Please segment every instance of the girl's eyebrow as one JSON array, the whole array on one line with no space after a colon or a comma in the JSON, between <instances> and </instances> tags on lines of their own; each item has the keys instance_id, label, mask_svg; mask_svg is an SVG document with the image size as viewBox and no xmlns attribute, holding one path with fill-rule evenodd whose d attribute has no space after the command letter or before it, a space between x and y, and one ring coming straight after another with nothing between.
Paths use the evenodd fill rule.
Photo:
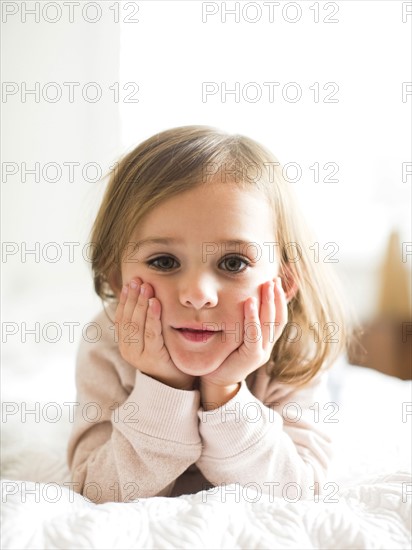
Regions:
<instances>
[{"instance_id":1,"label":"girl's eyebrow","mask_svg":"<svg viewBox=\"0 0 412 550\"><path fill-rule=\"evenodd\" d=\"M165 244L163 245L172 244L178 244L184 241L182 239L178 239L161 237L149 237L144 239L143 239L135 243L133 243L136 248L139 248L153 244Z\"/></svg>"},{"instance_id":2,"label":"girl's eyebrow","mask_svg":"<svg viewBox=\"0 0 412 550\"><path fill-rule=\"evenodd\" d=\"M164 245L175 244L181 244L185 241L182 239L171 238L163 237L149 237L132 244L135 249L140 248L154 244L160 244ZM229 240L208 241L203 244L223 244L231 246L234 245L244 245L257 244L250 240L236 239Z\"/></svg>"}]
</instances>

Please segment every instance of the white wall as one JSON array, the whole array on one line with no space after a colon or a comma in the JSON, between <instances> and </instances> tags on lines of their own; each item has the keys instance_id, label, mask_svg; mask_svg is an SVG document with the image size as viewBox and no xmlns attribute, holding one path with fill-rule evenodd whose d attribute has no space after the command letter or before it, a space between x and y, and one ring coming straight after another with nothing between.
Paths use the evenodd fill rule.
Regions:
<instances>
[{"instance_id":1,"label":"white wall","mask_svg":"<svg viewBox=\"0 0 412 550\"><path fill-rule=\"evenodd\" d=\"M120 30L106 8L99 23L88 23L77 10L71 23L69 13L65 11L57 23L48 23L40 10L39 22L27 13L24 21L23 7L35 9L35 2L4 2L3 7L2 42L2 68L3 90L19 90L15 95L3 95L2 112L2 280L3 358L20 357L19 368L40 368L43 363L53 358L73 357L81 333L77 326L83 327L100 308L100 302L93 292L90 266L82 257L82 248L87 241L92 220L97 210L104 184L100 182L92 183L85 180L81 173L87 163L95 162L105 171L118 153L120 134L118 105L108 87L118 80ZM95 103L89 103L83 98L82 89L89 82L95 82L102 88L102 99ZM40 322L40 342L35 342L35 335L27 335L26 341L22 340L23 322L27 328L34 328ZM62 331L61 341L50 343L59 333L51 325L45 336L42 331L46 323L57 323ZM29 170L40 164L40 177L37 183L35 175L27 174L24 183L24 162ZM39 82L40 97L20 93L25 89L34 89ZM77 82L72 103L65 82ZM64 322L78 322L72 343L68 327ZM4 4L18 7L18 13L7 16L4 11ZM40 256L24 255L24 249L34 249L37 241ZM65 242L79 243L72 259ZM62 178L55 182L46 181L57 177L58 171L47 163L58 163ZM71 182L69 168L62 163L80 163L73 168L74 178ZM60 88L63 97L57 102L50 101ZM85 178L94 180L97 172L90 169ZM52 262L59 250L63 253L58 262ZM54 19L56 13L51 10L45 16ZM7 336L6 332L14 330L15 323L17 334ZM90 19L96 17L91 10L85 15ZM59 373L61 366L58 360L54 372ZM38 3L42 11L45 3ZM58 86L47 86L54 81ZM54 241L58 246L47 246Z\"/></svg>"}]
</instances>

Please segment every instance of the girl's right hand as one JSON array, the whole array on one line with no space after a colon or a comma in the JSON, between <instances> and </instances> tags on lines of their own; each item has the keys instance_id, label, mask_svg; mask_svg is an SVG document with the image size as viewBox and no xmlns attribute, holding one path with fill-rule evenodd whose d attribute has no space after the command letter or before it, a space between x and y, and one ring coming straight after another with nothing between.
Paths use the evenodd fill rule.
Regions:
<instances>
[{"instance_id":1,"label":"girl's right hand","mask_svg":"<svg viewBox=\"0 0 412 550\"><path fill-rule=\"evenodd\" d=\"M130 285L125 285L121 291L115 317L115 331L120 353L124 360L143 373L165 384L178 389L189 390L193 389L194 383L194 377L181 372L174 364L166 347L163 339L160 320L161 312L161 305L158 299L154 297L153 289L150 284L144 283L139 279L133 279ZM136 288L131 287L136 282ZM149 308L149 298L152 302Z\"/></svg>"}]
</instances>

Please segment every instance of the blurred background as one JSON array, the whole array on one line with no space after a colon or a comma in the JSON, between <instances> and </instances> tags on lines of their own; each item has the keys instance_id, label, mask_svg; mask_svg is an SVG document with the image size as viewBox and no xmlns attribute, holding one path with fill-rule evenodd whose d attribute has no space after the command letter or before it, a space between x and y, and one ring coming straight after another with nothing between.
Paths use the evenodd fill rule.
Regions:
<instances>
[{"instance_id":1,"label":"blurred background","mask_svg":"<svg viewBox=\"0 0 412 550\"><path fill-rule=\"evenodd\" d=\"M34 370L45 383L34 390L39 399L53 396L57 385L67 397L74 397L74 358L84 329L92 340L94 328L87 325L102 306L93 289L88 251L89 233L107 181L104 177L119 157L152 134L180 124L205 124L250 136L272 150L282 164L317 238L313 245L314 258L330 263L339 275L348 298L364 328L357 347L350 351L349 360L410 379L411 307L411 107L412 101L410 3L389 1L327 2L216 2L155 0L132 2L2 2L2 350L3 360L14 367L5 376L19 400L33 395L33 388L21 382Z\"/></svg>"}]
</instances>

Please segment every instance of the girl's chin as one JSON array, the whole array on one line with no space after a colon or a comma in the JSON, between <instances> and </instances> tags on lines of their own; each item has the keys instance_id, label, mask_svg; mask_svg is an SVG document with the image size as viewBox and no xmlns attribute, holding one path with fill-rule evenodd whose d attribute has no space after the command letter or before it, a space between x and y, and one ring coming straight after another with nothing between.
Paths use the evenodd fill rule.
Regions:
<instances>
[{"instance_id":1,"label":"girl's chin","mask_svg":"<svg viewBox=\"0 0 412 550\"><path fill-rule=\"evenodd\" d=\"M208 358L207 356L201 357L196 356L196 354L185 353L183 356L178 353L173 353L170 349L169 351L171 358L174 364L182 373L193 376L202 376L207 375L215 371L223 362L227 356L219 357Z\"/></svg>"},{"instance_id":2,"label":"girl's chin","mask_svg":"<svg viewBox=\"0 0 412 550\"><path fill-rule=\"evenodd\" d=\"M202 365L197 366L192 364L193 365L188 365L184 363L174 362L175 366L183 373L188 375L195 376L204 376L209 374L215 371L220 365L215 365L204 367L206 366Z\"/></svg>"}]
</instances>

